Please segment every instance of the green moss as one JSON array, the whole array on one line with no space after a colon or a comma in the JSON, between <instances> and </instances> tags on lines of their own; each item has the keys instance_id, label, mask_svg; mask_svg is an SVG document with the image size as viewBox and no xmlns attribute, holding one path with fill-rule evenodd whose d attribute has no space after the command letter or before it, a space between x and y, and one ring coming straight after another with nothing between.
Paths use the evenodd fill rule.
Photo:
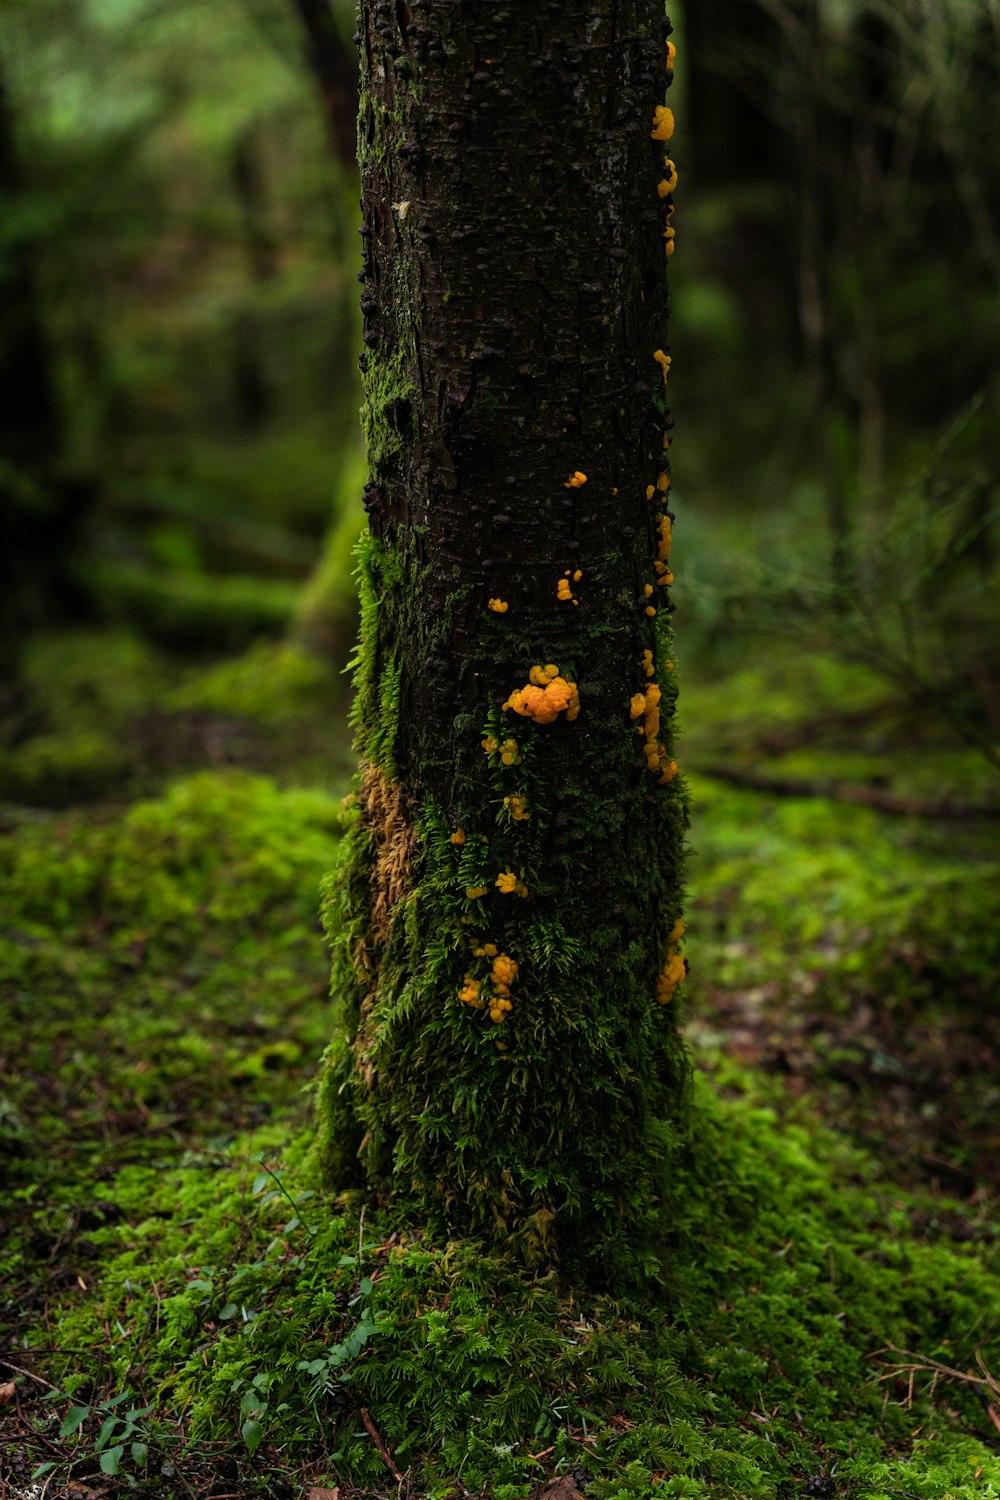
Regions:
<instances>
[{"instance_id":1,"label":"green moss","mask_svg":"<svg viewBox=\"0 0 1000 1500\"><path fill-rule=\"evenodd\" d=\"M295 643L259 641L243 655L223 662L187 679L165 697L165 707L171 711L207 710L225 714L233 714L266 726L276 726L322 709L333 693L332 670L330 664Z\"/></svg>"},{"instance_id":2,"label":"green moss","mask_svg":"<svg viewBox=\"0 0 1000 1500\"><path fill-rule=\"evenodd\" d=\"M722 1493L779 1500L822 1471L833 1495L973 1496L1000 1479L980 1403L958 1383L948 1389L949 1417L930 1404L930 1378L918 1374L908 1409L905 1384L878 1383L877 1351L890 1342L960 1366L978 1348L988 1366L1000 1357L1000 1298L995 1248L927 1243L918 1231L921 1197L895 1192L887 1202L865 1157L822 1131L807 1135L745 1099L723 1104L701 1089L690 1145L672 1182L669 1273L659 1292L628 1303L587 1295L468 1242L437 1242L382 1214L359 1222L349 1200L334 1215L309 1193L298 1146L268 1174L237 1152L162 1178L136 1170L119 1175L118 1200L143 1217L169 1205L169 1218L96 1231L108 1259L99 1291L65 1306L62 1337L79 1346L110 1326L111 1385L138 1364L160 1387L160 1417L182 1411L190 1441L238 1443L247 1390L257 1389L267 1457L313 1443L338 1481L384 1489L385 1470L355 1414L363 1406L420 1492L443 1495L457 1483L501 1500L523 1497L545 1474L583 1466L598 1498ZM269 1130L255 1143L274 1151L277 1136ZM937 1435L910 1446L932 1420Z\"/></svg>"},{"instance_id":3,"label":"green moss","mask_svg":"<svg viewBox=\"0 0 1000 1500\"><path fill-rule=\"evenodd\" d=\"M253 575L209 575L161 571L136 564L107 562L90 566L87 579L107 619L131 625L156 642L180 648L241 648L259 634L276 634L286 629L294 615L298 598L297 585Z\"/></svg>"},{"instance_id":4,"label":"green moss","mask_svg":"<svg viewBox=\"0 0 1000 1500\"><path fill-rule=\"evenodd\" d=\"M130 756L112 735L95 730L82 729L64 734L36 736L20 747L0 751L0 797L27 804L53 807L66 806L110 793L120 786L132 769Z\"/></svg>"}]
</instances>

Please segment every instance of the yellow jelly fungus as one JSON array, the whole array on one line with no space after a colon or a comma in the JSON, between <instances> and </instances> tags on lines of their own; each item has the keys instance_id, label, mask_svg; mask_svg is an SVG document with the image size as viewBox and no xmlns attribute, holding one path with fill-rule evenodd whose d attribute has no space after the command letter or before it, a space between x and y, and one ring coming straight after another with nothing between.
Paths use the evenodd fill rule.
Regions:
<instances>
[{"instance_id":1,"label":"yellow jelly fungus","mask_svg":"<svg viewBox=\"0 0 1000 1500\"><path fill-rule=\"evenodd\" d=\"M670 108L664 105L657 105L654 111L653 126L651 133L651 139L659 141L668 141L674 133L674 117Z\"/></svg>"},{"instance_id":2,"label":"yellow jelly fungus","mask_svg":"<svg viewBox=\"0 0 1000 1500\"><path fill-rule=\"evenodd\" d=\"M656 492L654 485L650 484L646 486L645 494L647 501L652 500Z\"/></svg>"},{"instance_id":3,"label":"yellow jelly fungus","mask_svg":"<svg viewBox=\"0 0 1000 1500\"><path fill-rule=\"evenodd\" d=\"M646 696L640 693L631 697L630 702L630 718L637 719L645 712L646 704Z\"/></svg>"},{"instance_id":4,"label":"yellow jelly fungus","mask_svg":"<svg viewBox=\"0 0 1000 1500\"><path fill-rule=\"evenodd\" d=\"M504 797L504 804L509 810L514 821L522 821L530 819L531 814L528 810L528 802L525 794L517 793Z\"/></svg>"},{"instance_id":5,"label":"yellow jelly fungus","mask_svg":"<svg viewBox=\"0 0 1000 1500\"><path fill-rule=\"evenodd\" d=\"M677 943L684 934L685 930L685 923L682 918L678 918L674 925L668 938L668 943L672 945Z\"/></svg>"},{"instance_id":6,"label":"yellow jelly fungus","mask_svg":"<svg viewBox=\"0 0 1000 1500\"><path fill-rule=\"evenodd\" d=\"M673 671L674 667L674 661L669 658L665 664L665 670L669 673Z\"/></svg>"},{"instance_id":7,"label":"yellow jelly fungus","mask_svg":"<svg viewBox=\"0 0 1000 1500\"><path fill-rule=\"evenodd\" d=\"M646 583L643 588L643 598L649 599L652 595L654 591L653 585Z\"/></svg>"},{"instance_id":8,"label":"yellow jelly fungus","mask_svg":"<svg viewBox=\"0 0 1000 1500\"><path fill-rule=\"evenodd\" d=\"M480 1007L483 1003L480 998L480 981L467 974L458 993L458 998L465 1004Z\"/></svg>"},{"instance_id":9,"label":"yellow jelly fungus","mask_svg":"<svg viewBox=\"0 0 1000 1500\"><path fill-rule=\"evenodd\" d=\"M664 383L668 380L672 362L672 358L661 349L656 349L653 354L653 358L660 366L662 371Z\"/></svg>"},{"instance_id":10,"label":"yellow jelly fungus","mask_svg":"<svg viewBox=\"0 0 1000 1500\"><path fill-rule=\"evenodd\" d=\"M500 873L495 882L497 889L503 894L510 894L514 892L518 883L518 878L514 872L508 870Z\"/></svg>"},{"instance_id":11,"label":"yellow jelly fungus","mask_svg":"<svg viewBox=\"0 0 1000 1500\"><path fill-rule=\"evenodd\" d=\"M521 763L521 758L517 741L509 737L500 746L500 755L502 764L509 766Z\"/></svg>"},{"instance_id":12,"label":"yellow jelly fungus","mask_svg":"<svg viewBox=\"0 0 1000 1500\"><path fill-rule=\"evenodd\" d=\"M665 472L661 472L658 477L656 488L661 493L665 493L669 490L671 481L669 475Z\"/></svg>"},{"instance_id":13,"label":"yellow jelly fungus","mask_svg":"<svg viewBox=\"0 0 1000 1500\"><path fill-rule=\"evenodd\" d=\"M658 560L665 562L669 559L672 545L672 525L669 514L664 513L658 517Z\"/></svg>"},{"instance_id":14,"label":"yellow jelly fungus","mask_svg":"<svg viewBox=\"0 0 1000 1500\"><path fill-rule=\"evenodd\" d=\"M575 569L572 575L572 582L579 582L582 578L583 574L581 569Z\"/></svg>"},{"instance_id":15,"label":"yellow jelly fungus","mask_svg":"<svg viewBox=\"0 0 1000 1500\"><path fill-rule=\"evenodd\" d=\"M495 984L509 987L517 977L519 966L516 960L502 952L495 958L492 969L492 978Z\"/></svg>"},{"instance_id":16,"label":"yellow jelly fungus","mask_svg":"<svg viewBox=\"0 0 1000 1500\"><path fill-rule=\"evenodd\" d=\"M484 752L489 755L495 752L499 747L499 743L494 736L488 735L481 742Z\"/></svg>"},{"instance_id":17,"label":"yellow jelly fungus","mask_svg":"<svg viewBox=\"0 0 1000 1500\"><path fill-rule=\"evenodd\" d=\"M529 685L513 692L503 705L504 711L513 711L540 724L553 723L560 712L565 712L568 721L574 721L580 712L579 696L576 684L562 677L554 663L542 668L533 668L529 675ZM556 673L553 677L549 675L550 669ZM544 684L540 679L544 675Z\"/></svg>"},{"instance_id":18,"label":"yellow jelly fungus","mask_svg":"<svg viewBox=\"0 0 1000 1500\"><path fill-rule=\"evenodd\" d=\"M659 784L665 785L670 783L674 779L678 773L678 767L676 761L671 759L665 765L659 780Z\"/></svg>"},{"instance_id":19,"label":"yellow jelly fungus","mask_svg":"<svg viewBox=\"0 0 1000 1500\"><path fill-rule=\"evenodd\" d=\"M467 898L471 900L479 899L487 894L488 890L488 886L476 886L474 887L467 887L465 893Z\"/></svg>"},{"instance_id":20,"label":"yellow jelly fungus","mask_svg":"<svg viewBox=\"0 0 1000 1500\"><path fill-rule=\"evenodd\" d=\"M496 945L491 943L487 943L474 949L474 956L480 957L483 956L495 957L498 952Z\"/></svg>"},{"instance_id":21,"label":"yellow jelly fungus","mask_svg":"<svg viewBox=\"0 0 1000 1500\"><path fill-rule=\"evenodd\" d=\"M463 828L459 828L450 835L450 842L454 845L460 846L464 844L466 840L466 834Z\"/></svg>"},{"instance_id":22,"label":"yellow jelly fungus","mask_svg":"<svg viewBox=\"0 0 1000 1500\"><path fill-rule=\"evenodd\" d=\"M671 586L674 582L674 574L668 570L663 573L657 580L657 584L660 586Z\"/></svg>"},{"instance_id":23,"label":"yellow jelly fungus","mask_svg":"<svg viewBox=\"0 0 1000 1500\"><path fill-rule=\"evenodd\" d=\"M657 612L654 606L648 605L650 606L646 606L645 612L647 616L651 618L655 616Z\"/></svg>"},{"instance_id":24,"label":"yellow jelly fungus","mask_svg":"<svg viewBox=\"0 0 1000 1500\"><path fill-rule=\"evenodd\" d=\"M557 599L561 602L567 602L571 601L573 597L571 587L568 579L564 578L559 578L557 586Z\"/></svg>"},{"instance_id":25,"label":"yellow jelly fungus","mask_svg":"<svg viewBox=\"0 0 1000 1500\"><path fill-rule=\"evenodd\" d=\"M665 177L658 185L658 192L661 198L665 198L674 192L678 184L678 175L675 163L668 157L664 157L664 165Z\"/></svg>"},{"instance_id":26,"label":"yellow jelly fungus","mask_svg":"<svg viewBox=\"0 0 1000 1500\"><path fill-rule=\"evenodd\" d=\"M676 232L672 227L668 227L664 232L663 236L665 241L665 253L668 258L674 253Z\"/></svg>"},{"instance_id":27,"label":"yellow jelly fungus","mask_svg":"<svg viewBox=\"0 0 1000 1500\"><path fill-rule=\"evenodd\" d=\"M567 488L581 488L587 481L587 475L580 471L575 471L563 485Z\"/></svg>"},{"instance_id":28,"label":"yellow jelly fungus","mask_svg":"<svg viewBox=\"0 0 1000 1500\"><path fill-rule=\"evenodd\" d=\"M675 952L670 952L668 956L664 969L658 977L656 984L657 998L661 1004L667 1004L672 999L673 995L686 976L687 967L682 956Z\"/></svg>"},{"instance_id":29,"label":"yellow jelly fungus","mask_svg":"<svg viewBox=\"0 0 1000 1500\"><path fill-rule=\"evenodd\" d=\"M509 608L509 604L505 601L499 598L489 598L487 607L490 611L501 614L507 612Z\"/></svg>"},{"instance_id":30,"label":"yellow jelly fungus","mask_svg":"<svg viewBox=\"0 0 1000 1500\"><path fill-rule=\"evenodd\" d=\"M647 678L652 678L654 669L653 658L653 654L651 649L645 649L643 655L642 665L644 673Z\"/></svg>"},{"instance_id":31,"label":"yellow jelly fungus","mask_svg":"<svg viewBox=\"0 0 1000 1500\"><path fill-rule=\"evenodd\" d=\"M676 55L676 47L669 39L666 44L666 66L668 71L672 71L674 62Z\"/></svg>"}]
</instances>

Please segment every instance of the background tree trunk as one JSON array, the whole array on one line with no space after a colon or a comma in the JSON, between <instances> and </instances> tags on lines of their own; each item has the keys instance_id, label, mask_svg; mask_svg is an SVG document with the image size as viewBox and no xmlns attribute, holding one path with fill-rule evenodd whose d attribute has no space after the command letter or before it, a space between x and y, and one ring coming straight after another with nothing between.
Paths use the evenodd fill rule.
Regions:
<instances>
[{"instance_id":1,"label":"background tree trunk","mask_svg":"<svg viewBox=\"0 0 1000 1500\"><path fill-rule=\"evenodd\" d=\"M670 1001L683 970L678 927L685 804L669 742L674 695L670 638L665 231L673 208L665 116L652 139L669 31L658 0L546 0L459 8L445 0L364 0L361 10L364 371L371 535L364 547L356 722L361 753L360 820L344 874L330 886L329 921L339 952L335 983L353 1045L332 1052L320 1106L329 1169L344 1181L352 1115L368 1183L391 1187L434 1227L517 1238L528 1255L587 1264L602 1276L623 1268L656 1217L664 1158L687 1072Z\"/></svg>"}]
</instances>

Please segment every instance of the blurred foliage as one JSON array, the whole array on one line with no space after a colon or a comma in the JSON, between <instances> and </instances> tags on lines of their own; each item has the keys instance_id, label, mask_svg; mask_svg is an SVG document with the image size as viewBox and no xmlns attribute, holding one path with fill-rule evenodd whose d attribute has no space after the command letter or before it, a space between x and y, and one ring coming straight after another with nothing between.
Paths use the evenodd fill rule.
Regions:
<instances>
[{"instance_id":1,"label":"blurred foliage","mask_svg":"<svg viewBox=\"0 0 1000 1500\"><path fill-rule=\"evenodd\" d=\"M19 302L28 308L40 372L33 407L52 401L35 434L3 454L18 485L19 550L38 587L22 589L18 623L32 625L71 604L130 616L159 637L234 644L255 630L287 624L291 607L262 600L256 618L236 589L217 589L216 574L262 575L297 583L309 575L331 517L342 465L356 466L357 394L354 377L353 181L328 148L318 91L306 67L306 36L291 0L222 0L208 8L196 0L11 0L0 16L0 78L10 170L0 177L0 300L16 271ZM59 569L54 581L45 559L73 523L76 563L84 520L86 566ZM9 339L0 348L0 385L5 396L24 381L24 362ZM232 596L234 627L219 629L206 600L214 594L220 620Z\"/></svg>"}]
</instances>

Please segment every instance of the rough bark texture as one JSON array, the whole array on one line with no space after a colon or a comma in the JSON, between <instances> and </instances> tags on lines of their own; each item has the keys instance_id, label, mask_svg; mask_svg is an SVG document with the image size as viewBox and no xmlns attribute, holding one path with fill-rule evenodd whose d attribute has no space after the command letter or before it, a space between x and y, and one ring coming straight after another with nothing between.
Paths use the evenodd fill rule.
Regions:
<instances>
[{"instance_id":1,"label":"rough bark texture","mask_svg":"<svg viewBox=\"0 0 1000 1500\"><path fill-rule=\"evenodd\" d=\"M358 831L331 900L331 930L341 946L335 984L356 1042L331 1061L323 1098L328 1153L343 1178L349 1116L358 1119L367 1180L404 1196L437 1228L515 1237L530 1255L588 1263L605 1275L630 1258L656 1218L664 1160L686 1075L671 1000L683 971L678 927L685 804L669 745L674 696L670 645L666 284L673 179L663 110L668 25L657 0L537 0L462 6L451 0L362 0L359 147L362 176L365 421L370 458L356 721L365 770Z\"/></svg>"}]
</instances>

